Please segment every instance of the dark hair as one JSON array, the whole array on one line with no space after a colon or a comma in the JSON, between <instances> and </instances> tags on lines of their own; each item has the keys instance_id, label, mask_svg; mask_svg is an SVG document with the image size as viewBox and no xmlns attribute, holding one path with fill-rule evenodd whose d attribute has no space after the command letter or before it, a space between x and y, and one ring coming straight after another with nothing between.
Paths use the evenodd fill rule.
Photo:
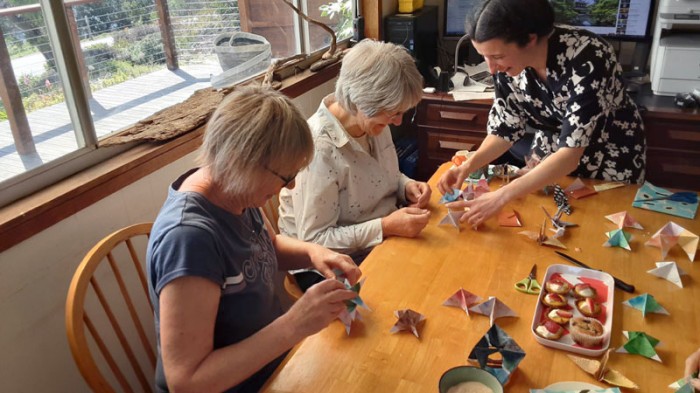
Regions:
<instances>
[{"instance_id":1,"label":"dark hair","mask_svg":"<svg viewBox=\"0 0 700 393\"><path fill-rule=\"evenodd\" d=\"M501 39L508 43L516 43L519 47L527 44L530 34L536 34L539 38L547 35L553 30L554 16L554 11L548 0L482 0L473 7L466 17L465 30L472 41L483 42L497 38Z\"/></svg>"}]
</instances>

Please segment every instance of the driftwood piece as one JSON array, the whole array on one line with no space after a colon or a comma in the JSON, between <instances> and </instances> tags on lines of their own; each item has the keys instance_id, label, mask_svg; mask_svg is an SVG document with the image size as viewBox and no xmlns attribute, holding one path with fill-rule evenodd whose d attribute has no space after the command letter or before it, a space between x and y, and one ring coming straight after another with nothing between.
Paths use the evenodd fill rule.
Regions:
<instances>
[{"instance_id":1,"label":"driftwood piece","mask_svg":"<svg viewBox=\"0 0 700 393\"><path fill-rule=\"evenodd\" d=\"M156 142L168 140L191 131L205 124L218 105L232 89L215 90L208 87L197 91L185 101L157 112L111 137L107 138L100 142L100 146L106 146L122 144L134 141L143 141Z\"/></svg>"}]
</instances>

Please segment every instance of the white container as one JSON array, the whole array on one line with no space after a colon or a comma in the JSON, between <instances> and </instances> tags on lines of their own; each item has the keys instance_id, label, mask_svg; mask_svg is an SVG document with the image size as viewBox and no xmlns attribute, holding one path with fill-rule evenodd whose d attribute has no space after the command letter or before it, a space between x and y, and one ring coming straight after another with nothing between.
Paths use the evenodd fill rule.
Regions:
<instances>
[{"instance_id":1,"label":"white container","mask_svg":"<svg viewBox=\"0 0 700 393\"><path fill-rule=\"evenodd\" d=\"M222 33L214 39L215 49L221 66L224 72L211 78L211 83L214 88L220 88L227 87L259 74L265 71L271 63L271 47L268 41L262 36L245 32Z\"/></svg>"},{"instance_id":2,"label":"white container","mask_svg":"<svg viewBox=\"0 0 700 393\"><path fill-rule=\"evenodd\" d=\"M612 329L613 310L614 300L614 281L613 277L604 272L565 265L552 265L547 269L542 286L542 290L538 298L538 302L532 321L531 331L536 340L542 345L588 356L601 356L609 347ZM539 326L543 312L546 307L541 300L546 295L545 284L555 273L559 273L563 278L570 282L572 286L583 282L578 277L597 280L602 282L607 288L607 294L605 302L600 303L605 306L605 321L604 325L605 337L601 347L592 349L583 347L575 343L569 334L564 335L558 340L549 340L541 337L535 333L535 329ZM576 309L573 296L567 295L569 306L571 306L575 318L584 316Z\"/></svg>"}]
</instances>

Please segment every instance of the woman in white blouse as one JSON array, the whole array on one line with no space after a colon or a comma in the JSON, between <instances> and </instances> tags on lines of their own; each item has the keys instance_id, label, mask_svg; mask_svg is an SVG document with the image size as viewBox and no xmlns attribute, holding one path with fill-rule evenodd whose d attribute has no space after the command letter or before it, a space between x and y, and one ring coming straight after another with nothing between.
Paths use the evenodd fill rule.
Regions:
<instances>
[{"instance_id":1,"label":"woman in white blouse","mask_svg":"<svg viewBox=\"0 0 700 393\"><path fill-rule=\"evenodd\" d=\"M283 189L280 194L280 211L279 228L283 234L319 244L339 252L350 254L357 261L361 261L370 249L389 236L416 237L427 224L430 214L425 208L430 200L431 190L427 183L412 180L399 171L398 160L388 124L400 125L404 112L413 107L421 100L423 81L410 54L402 47L394 44L365 40L355 46L344 58L334 93L324 98L317 111L308 121L314 138L315 154L311 164L297 175L294 190Z\"/></svg>"}]
</instances>

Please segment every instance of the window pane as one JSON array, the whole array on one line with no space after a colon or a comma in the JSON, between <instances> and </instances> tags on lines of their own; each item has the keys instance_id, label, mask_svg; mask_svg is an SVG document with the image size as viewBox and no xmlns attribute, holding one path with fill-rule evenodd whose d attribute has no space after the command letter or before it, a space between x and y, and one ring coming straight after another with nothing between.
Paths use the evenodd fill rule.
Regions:
<instances>
[{"instance_id":1,"label":"window pane","mask_svg":"<svg viewBox=\"0 0 700 393\"><path fill-rule=\"evenodd\" d=\"M353 17L351 0L306 0L307 4L307 14L313 19L326 24L336 32L337 41L352 37L352 25ZM313 24L309 24L309 44L311 53L329 46L332 39L329 33L317 25Z\"/></svg>"},{"instance_id":2,"label":"window pane","mask_svg":"<svg viewBox=\"0 0 700 393\"><path fill-rule=\"evenodd\" d=\"M51 48L43 15L38 7L4 8L0 21L3 35L0 44L0 69L2 73L0 87L0 181L6 180L59 158L83 147L79 142L83 138L76 138L73 125L64 98L64 93L61 79L57 71L54 53Z\"/></svg>"},{"instance_id":3,"label":"window pane","mask_svg":"<svg viewBox=\"0 0 700 393\"><path fill-rule=\"evenodd\" d=\"M272 57L277 58L286 57L301 53L300 40L298 32L298 19L292 9L281 0L239 0L238 5L240 10L241 22L241 31L260 35L266 38L271 45L272 51Z\"/></svg>"}]
</instances>

